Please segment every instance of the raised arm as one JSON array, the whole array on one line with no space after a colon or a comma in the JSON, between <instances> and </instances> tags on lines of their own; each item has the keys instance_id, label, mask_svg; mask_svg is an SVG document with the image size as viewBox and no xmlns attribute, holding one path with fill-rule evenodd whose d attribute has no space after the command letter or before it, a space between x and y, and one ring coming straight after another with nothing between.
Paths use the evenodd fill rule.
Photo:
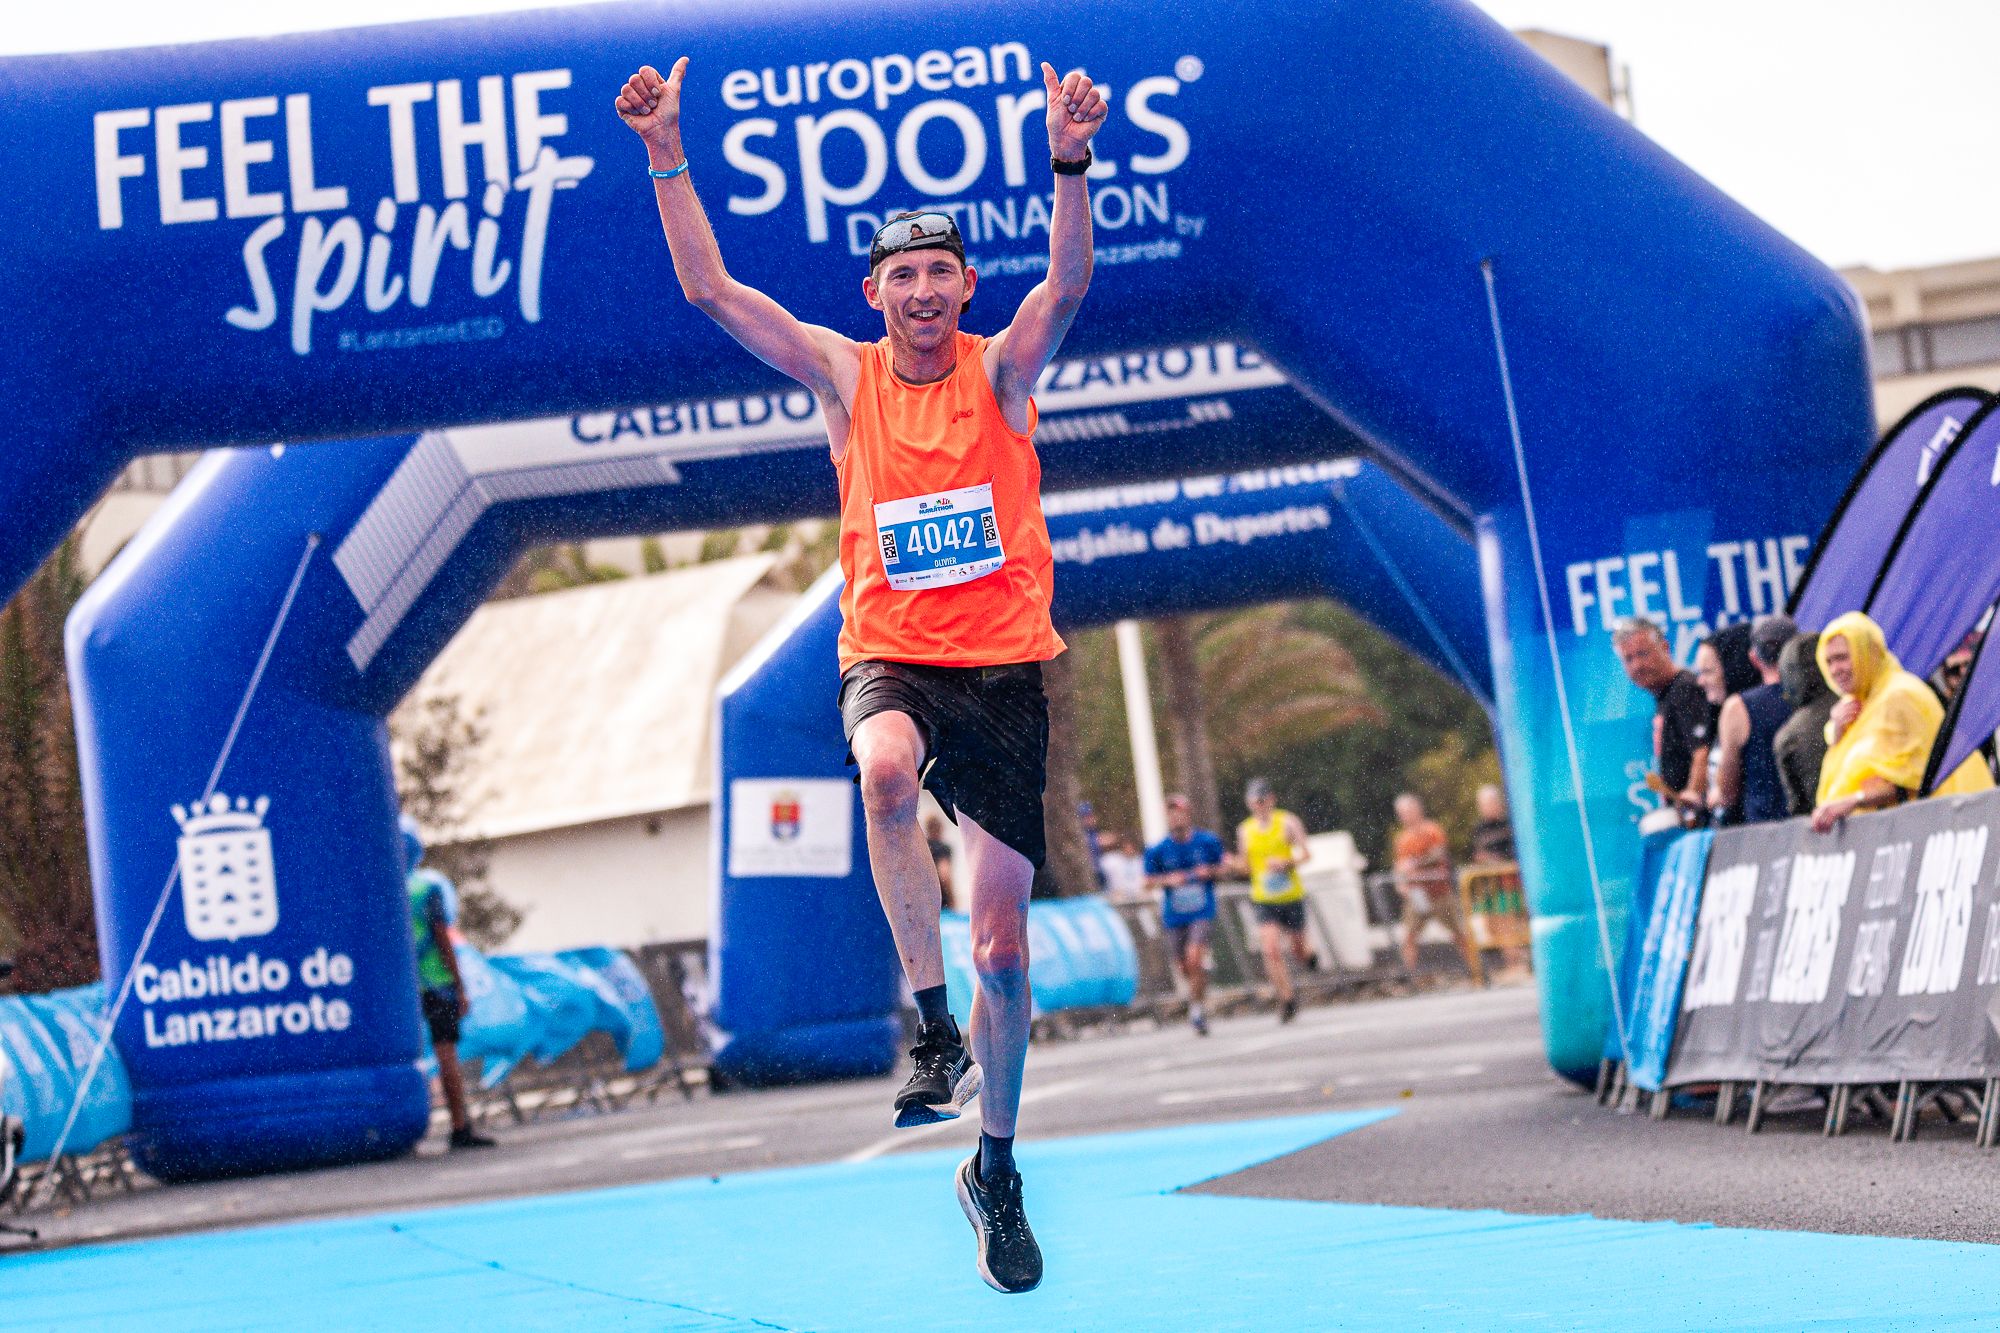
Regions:
<instances>
[{"instance_id":1,"label":"raised arm","mask_svg":"<svg viewBox=\"0 0 2000 1333\"><path fill-rule=\"evenodd\" d=\"M1054 202L1050 224L1050 259L1046 277L1027 294L1009 327L993 339L988 349L988 373L1004 416L1017 429L1026 429L1029 398L1042 372L1057 351L1088 288L1093 269L1093 242L1086 176L1080 173L1054 175ZM1078 70L1058 81L1054 68L1045 61L1042 66L1048 103L1047 122L1051 158L1058 162L1079 162L1087 159L1090 142L1104 122L1109 109L1090 79Z\"/></svg>"},{"instance_id":2,"label":"raised arm","mask_svg":"<svg viewBox=\"0 0 2000 1333\"><path fill-rule=\"evenodd\" d=\"M641 67L625 84L614 101L618 114L646 145L661 220L684 295L759 359L814 391L828 409L843 409L854 387L859 362L854 343L832 330L802 322L769 296L733 278L727 270L713 232L690 179L680 134L680 96L688 60L681 56L665 79L650 65Z\"/></svg>"}]
</instances>

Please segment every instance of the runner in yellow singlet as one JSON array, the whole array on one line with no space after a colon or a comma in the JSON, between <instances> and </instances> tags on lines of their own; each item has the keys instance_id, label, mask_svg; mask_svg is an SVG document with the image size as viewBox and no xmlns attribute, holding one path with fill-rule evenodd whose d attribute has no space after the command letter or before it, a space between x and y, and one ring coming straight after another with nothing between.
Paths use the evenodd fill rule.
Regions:
<instances>
[{"instance_id":1,"label":"runner in yellow singlet","mask_svg":"<svg viewBox=\"0 0 2000 1333\"><path fill-rule=\"evenodd\" d=\"M1305 939L1305 889L1297 870L1309 857L1304 825L1295 815L1278 808L1270 784L1260 777L1249 782L1244 798L1251 814L1238 828L1238 852L1249 873L1253 906L1259 925L1260 945L1267 976L1279 1003L1280 1023L1289 1023L1297 1014L1297 1001L1285 948L1304 966L1311 958Z\"/></svg>"}]
</instances>

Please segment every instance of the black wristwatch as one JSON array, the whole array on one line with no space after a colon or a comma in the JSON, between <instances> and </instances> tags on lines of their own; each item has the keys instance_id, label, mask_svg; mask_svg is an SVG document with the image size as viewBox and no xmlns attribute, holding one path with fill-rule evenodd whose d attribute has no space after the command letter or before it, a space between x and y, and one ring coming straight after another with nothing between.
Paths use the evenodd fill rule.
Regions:
<instances>
[{"instance_id":1,"label":"black wristwatch","mask_svg":"<svg viewBox=\"0 0 2000 1333\"><path fill-rule=\"evenodd\" d=\"M1084 157L1079 160L1065 160L1051 156L1051 170L1057 175L1083 175L1093 166L1093 158L1087 146Z\"/></svg>"}]
</instances>

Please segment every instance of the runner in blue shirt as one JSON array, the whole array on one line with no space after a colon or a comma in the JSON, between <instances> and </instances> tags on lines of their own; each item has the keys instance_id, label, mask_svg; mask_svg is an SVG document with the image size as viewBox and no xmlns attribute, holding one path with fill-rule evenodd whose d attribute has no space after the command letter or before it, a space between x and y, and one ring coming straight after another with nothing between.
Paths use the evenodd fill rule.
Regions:
<instances>
[{"instance_id":1,"label":"runner in blue shirt","mask_svg":"<svg viewBox=\"0 0 2000 1333\"><path fill-rule=\"evenodd\" d=\"M1224 844L1213 832L1194 828L1191 805L1186 795L1175 793L1166 799L1169 835L1147 849L1144 859L1147 887L1161 892L1162 921L1170 955L1188 984L1190 995L1189 1017L1196 1034L1206 1036L1208 1031L1204 1005L1207 975L1207 945L1216 911L1215 880L1226 872L1228 857Z\"/></svg>"}]
</instances>

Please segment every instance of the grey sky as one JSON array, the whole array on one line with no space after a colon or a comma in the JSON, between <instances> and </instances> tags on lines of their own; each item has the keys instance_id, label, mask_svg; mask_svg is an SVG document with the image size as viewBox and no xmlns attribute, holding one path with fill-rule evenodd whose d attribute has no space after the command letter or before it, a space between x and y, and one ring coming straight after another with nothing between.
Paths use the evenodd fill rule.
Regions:
<instances>
[{"instance_id":1,"label":"grey sky","mask_svg":"<svg viewBox=\"0 0 2000 1333\"><path fill-rule=\"evenodd\" d=\"M2000 46L2000 4L1992 0L1474 0L1508 27L1540 27L1608 43L1617 62L1630 66L1638 124L1671 151L1830 264L1895 268L2000 254L2000 184L1986 165L2000 161L2000 81L1991 70ZM18 5L0 32L0 53L143 45L545 5L546 0L264 0L68 0L61 4Z\"/></svg>"}]
</instances>

